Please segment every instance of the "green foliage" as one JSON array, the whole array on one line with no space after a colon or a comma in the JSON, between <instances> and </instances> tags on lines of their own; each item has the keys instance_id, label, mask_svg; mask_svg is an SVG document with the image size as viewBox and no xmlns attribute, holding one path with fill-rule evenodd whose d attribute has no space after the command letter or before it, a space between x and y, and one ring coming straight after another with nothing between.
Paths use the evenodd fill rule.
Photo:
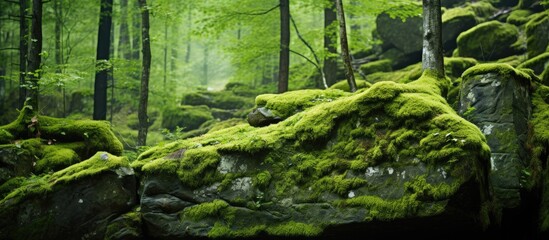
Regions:
<instances>
[{"instance_id":1,"label":"green foliage","mask_svg":"<svg viewBox=\"0 0 549 240\"><path fill-rule=\"evenodd\" d=\"M299 236L312 237L317 236L322 233L323 227L321 226L317 226L310 224L291 221L275 226L269 226L265 231L271 235L278 236Z\"/></svg>"},{"instance_id":2,"label":"green foliage","mask_svg":"<svg viewBox=\"0 0 549 240\"><path fill-rule=\"evenodd\" d=\"M185 208L182 214L181 218L189 218L195 220L199 220L203 219L207 217L228 217L228 212L230 208L228 203L222 200L217 199L210 202L203 203Z\"/></svg>"}]
</instances>

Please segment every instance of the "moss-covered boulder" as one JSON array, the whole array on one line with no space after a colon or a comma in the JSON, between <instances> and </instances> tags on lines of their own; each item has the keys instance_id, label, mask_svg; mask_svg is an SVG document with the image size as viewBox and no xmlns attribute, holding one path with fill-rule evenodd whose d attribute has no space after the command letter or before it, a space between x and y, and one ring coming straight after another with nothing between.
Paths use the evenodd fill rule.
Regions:
<instances>
[{"instance_id":1,"label":"moss-covered boulder","mask_svg":"<svg viewBox=\"0 0 549 240\"><path fill-rule=\"evenodd\" d=\"M467 70L463 75L460 106L459 112L467 119L478 126L486 137L491 150L491 170L490 177L494 190L494 196L501 207L508 209L519 209L523 203L521 197L524 193L523 182L525 172L531 161L527 148L529 121L532 115L531 94L532 79L530 75L505 64L481 64Z\"/></svg>"},{"instance_id":2,"label":"moss-covered boulder","mask_svg":"<svg viewBox=\"0 0 549 240\"><path fill-rule=\"evenodd\" d=\"M178 127L182 128L186 131L194 130L200 127L200 125L209 120L213 120L213 116L210 110L210 108L204 105L196 106L183 105L181 106L173 107L169 107L163 110L162 115L162 127L173 131Z\"/></svg>"},{"instance_id":3,"label":"moss-covered boulder","mask_svg":"<svg viewBox=\"0 0 549 240\"><path fill-rule=\"evenodd\" d=\"M517 66L519 67L517 68L528 68L533 70L535 74L540 75L548 68L549 68L549 52L544 52L546 53L541 54L526 61Z\"/></svg>"},{"instance_id":4,"label":"moss-covered boulder","mask_svg":"<svg viewBox=\"0 0 549 240\"><path fill-rule=\"evenodd\" d=\"M4 163L0 168L0 184L10 177L21 176L27 176L32 173L37 174L52 171L56 171L93 156L98 151L105 151L117 155L122 153L124 147L112 131L109 123L105 121L79 120L73 120L39 115L27 106L22 109L17 119L9 124L0 127L0 160Z\"/></svg>"},{"instance_id":5,"label":"moss-covered boulder","mask_svg":"<svg viewBox=\"0 0 549 240\"><path fill-rule=\"evenodd\" d=\"M331 89L338 89L346 92L350 92L350 89L349 84L347 80L341 80L343 81L338 81L338 82L334 84L329 87ZM355 81L357 89L361 89L370 87L371 85L371 83L370 83L365 80L360 79L356 79Z\"/></svg>"},{"instance_id":6,"label":"moss-covered boulder","mask_svg":"<svg viewBox=\"0 0 549 240\"><path fill-rule=\"evenodd\" d=\"M463 57L470 57L482 61L495 60L520 53L524 51L524 47L519 39L519 31L517 27L513 25L496 21L490 21L478 25L460 34L457 39L458 51L458 56Z\"/></svg>"},{"instance_id":7,"label":"moss-covered boulder","mask_svg":"<svg viewBox=\"0 0 549 240\"><path fill-rule=\"evenodd\" d=\"M142 224L151 238L244 238L281 237L320 238L351 231L355 234L366 234L371 237L383 237L428 232L433 235L472 236L482 232L488 221L489 183L487 179L490 151L484 137L477 127L458 116L440 95L448 83L431 77L427 74L418 80L407 84L380 82L353 94L336 92L338 97L326 102L329 92L324 92L324 97L308 106L297 105L278 109L280 114L288 117L279 123L260 128L243 124L209 133L201 136L151 148L139 156L132 164L141 177L142 193L141 202ZM291 103L295 97L312 95L307 90L287 93L285 102ZM267 96L266 104L277 99L283 97Z\"/></svg>"},{"instance_id":8,"label":"moss-covered boulder","mask_svg":"<svg viewBox=\"0 0 549 240\"><path fill-rule=\"evenodd\" d=\"M546 11L541 13L536 14L526 25L527 45L527 53L529 58L532 58L536 56L549 50L549 37L546 36L549 31L549 10Z\"/></svg>"},{"instance_id":9,"label":"moss-covered boulder","mask_svg":"<svg viewBox=\"0 0 549 240\"><path fill-rule=\"evenodd\" d=\"M520 26L526 23L531 19L533 12L529 10L521 9L515 9L517 10L513 10L509 15L506 20L507 23L513 24L517 26Z\"/></svg>"},{"instance_id":10,"label":"moss-covered boulder","mask_svg":"<svg viewBox=\"0 0 549 240\"><path fill-rule=\"evenodd\" d=\"M442 14L442 35L443 47L444 51L448 52L452 52L457 46L456 40L459 35L463 32L471 28L477 24L477 19L474 11L469 7L458 7L449 9Z\"/></svg>"},{"instance_id":11,"label":"moss-covered boulder","mask_svg":"<svg viewBox=\"0 0 549 240\"><path fill-rule=\"evenodd\" d=\"M392 69L391 60L387 59L381 59L383 60L379 60L360 65L360 73L363 75L368 75L377 72L388 72L392 71Z\"/></svg>"},{"instance_id":12,"label":"moss-covered boulder","mask_svg":"<svg viewBox=\"0 0 549 240\"><path fill-rule=\"evenodd\" d=\"M98 152L91 158L57 172L40 176L33 176L18 182L9 193L0 202L0 236L5 239L103 239L107 229L107 225L113 216L120 215L131 210L137 201L136 179L127 159L114 156L106 152Z\"/></svg>"}]
</instances>

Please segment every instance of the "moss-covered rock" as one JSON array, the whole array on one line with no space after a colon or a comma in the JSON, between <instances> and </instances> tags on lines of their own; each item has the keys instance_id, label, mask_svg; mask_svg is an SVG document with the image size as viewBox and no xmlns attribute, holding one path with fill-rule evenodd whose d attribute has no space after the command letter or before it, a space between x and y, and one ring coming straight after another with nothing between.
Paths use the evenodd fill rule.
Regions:
<instances>
[{"instance_id":1,"label":"moss-covered rock","mask_svg":"<svg viewBox=\"0 0 549 240\"><path fill-rule=\"evenodd\" d=\"M515 9L517 10L513 10L508 17L507 16L506 22L517 26L520 26L528 22L531 18L533 12L529 10L523 9Z\"/></svg>"},{"instance_id":2,"label":"moss-covered rock","mask_svg":"<svg viewBox=\"0 0 549 240\"><path fill-rule=\"evenodd\" d=\"M328 88L333 89L338 89L346 92L350 92L350 88L348 83L347 80L341 80L343 81L339 81ZM365 80L357 79L356 81L355 79L357 89L361 89L370 87L371 85L371 83L370 83Z\"/></svg>"},{"instance_id":3,"label":"moss-covered rock","mask_svg":"<svg viewBox=\"0 0 549 240\"><path fill-rule=\"evenodd\" d=\"M298 91L275 96L257 97L265 101L265 105L278 102L290 105L283 108L273 104L286 119L277 124L256 128L243 124L209 133L201 136L154 147L141 154L131 165L142 175L143 194L141 205L145 229L154 229L150 235L157 238L191 237L233 238L269 236L288 237L322 237L343 230L350 224L357 226L354 233L362 233L377 237L400 233L430 231L461 234L482 232L483 223L487 224L487 209L485 204L489 201L487 175L490 151L484 137L478 128L458 116L440 95L449 83L442 79L433 79L427 72L421 79L410 83L380 82L353 94L333 90ZM310 102L314 98L319 94L323 95L322 101ZM400 227L399 221L407 221L406 230ZM332 93L337 95L329 101L324 101ZM294 101L301 96L307 101Z\"/></svg>"},{"instance_id":4,"label":"moss-covered rock","mask_svg":"<svg viewBox=\"0 0 549 240\"><path fill-rule=\"evenodd\" d=\"M0 202L0 235L7 239L79 239L87 236L91 239L102 239L106 231L106 224L113 216L130 211L137 201L137 194L135 177L127 159L114 156L106 152L98 152L91 158L54 173L38 176L29 177L18 183Z\"/></svg>"},{"instance_id":5,"label":"moss-covered rock","mask_svg":"<svg viewBox=\"0 0 549 240\"><path fill-rule=\"evenodd\" d=\"M368 75L377 72L388 72L392 71L391 61L388 59L384 59L376 61L367 63L360 66L360 70L361 74L366 75Z\"/></svg>"},{"instance_id":6,"label":"moss-covered rock","mask_svg":"<svg viewBox=\"0 0 549 240\"><path fill-rule=\"evenodd\" d=\"M549 10L541 13L536 14L526 25L527 45L527 53L529 58L532 58L544 52L548 51L549 45L549 38L546 36L549 31Z\"/></svg>"},{"instance_id":7,"label":"moss-covered rock","mask_svg":"<svg viewBox=\"0 0 549 240\"><path fill-rule=\"evenodd\" d=\"M193 130L199 128L201 124L209 120L213 119L212 113L208 107L204 105L196 106L183 105L176 107L169 107L163 110L162 115L162 122L161 127L174 131L176 127L180 127L187 131Z\"/></svg>"},{"instance_id":8,"label":"moss-covered rock","mask_svg":"<svg viewBox=\"0 0 549 240\"><path fill-rule=\"evenodd\" d=\"M519 40L519 32L517 27L513 25L496 21L490 21L478 25L460 34L457 39L458 51L458 56L463 57L470 57L482 61L494 60L510 56L524 51L522 44Z\"/></svg>"},{"instance_id":9,"label":"moss-covered rock","mask_svg":"<svg viewBox=\"0 0 549 240\"><path fill-rule=\"evenodd\" d=\"M239 88L233 87L231 91L227 90L217 91L201 91L184 94L182 98L181 105L190 105L194 106L205 105L211 108L215 108L232 110L237 109L244 108L248 108L253 106L253 94L248 92L243 91ZM241 94L246 95L246 97L235 94L235 92Z\"/></svg>"},{"instance_id":10,"label":"moss-covered rock","mask_svg":"<svg viewBox=\"0 0 549 240\"><path fill-rule=\"evenodd\" d=\"M519 65L518 64L518 68L528 68L533 70L535 74L540 75L548 68L549 68L549 52L548 52L541 54L526 61Z\"/></svg>"}]
</instances>

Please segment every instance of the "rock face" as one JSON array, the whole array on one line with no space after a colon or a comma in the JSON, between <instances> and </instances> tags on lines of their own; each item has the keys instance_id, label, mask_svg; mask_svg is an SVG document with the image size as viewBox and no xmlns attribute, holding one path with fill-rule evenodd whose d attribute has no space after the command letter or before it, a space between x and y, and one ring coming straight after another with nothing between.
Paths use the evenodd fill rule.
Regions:
<instances>
[{"instance_id":1,"label":"rock face","mask_svg":"<svg viewBox=\"0 0 549 240\"><path fill-rule=\"evenodd\" d=\"M518 71L508 65L502 64L481 64L471 68L464 73L461 91L460 113L478 126L486 137L491 149L491 178L496 198L505 208L517 208L521 203L521 178L522 172L529 162L529 156L525 148L528 134L528 122L531 116L532 109L530 87L531 76Z\"/></svg>"}]
</instances>

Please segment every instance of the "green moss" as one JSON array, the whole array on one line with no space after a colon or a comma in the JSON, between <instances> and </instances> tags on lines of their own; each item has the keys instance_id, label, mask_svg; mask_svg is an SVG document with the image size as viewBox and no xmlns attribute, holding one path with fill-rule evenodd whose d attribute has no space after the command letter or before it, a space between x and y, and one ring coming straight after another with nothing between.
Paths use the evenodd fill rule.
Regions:
<instances>
[{"instance_id":1,"label":"green moss","mask_svg":"<svg viewBox=\"0 0 549 240\"><path fill-rule=\"evenodd\" d=\"M15 178L11 178L5 182L1 185L0 186L0 199L2 199L8 195L9 193L18 188L24 183L26 178L24 177L13 177Z\"/></svg>"},{"instance_id":2,"label":"green moss","mask_svg":"<svg viewBox=\"0 0 549 240\"><path fill-rule=\"evenodd\" d=\"M281 94L264 94L256 97L256 106L261 107L265 107L272 111L274 115L282 118L286 118L298 112L300 112L306 109L324 102L331 102L338 98L346 95L346 93L340 90L336 89L318 90L320 89L310 89L308 90L301 90L291 91Z\"/></svg>"},{"instance_id":3,"label":"green moss","mask_svg":"<svg viewBox=\"0 0 549 240\"><path fill-rule=\"evenodd\" d=\"M213 120L213 117L209 107L203 105L201 106L196 106L182 105L184 106L166 108L162 113L162 122L161 126L172 131L178 126L184 128L185 131L187 131L199 128L201 124L209 120Z\"/></svg>"},{"instance_id":4,"label":"green moss","mask_svg":"<svg viewBox=\"0 0 549 240\"><path fill-rule=\"evenodd\" d=\"M432 184L428 183L425 176L418 176L410 181L405 183L406 190L417 196L415 197L419 200L437 201L441 200L446 199L454 194L458 189L459 185L453 185L453 186L443 183L438 184L437 186L433 186Z\"/></svg>"},{"instance_id":5,"label":"green moss","mask_svg":"<svg viewBox=\"0 0 549 240\"><path fill-rule=\"evenodd\" d=\"M37 161L36 166L36 171L40 173L52 171L57 171L76 163L80 161L78 154L73 150L69 148L65 148L55 145L48 145L44 147L43 153L43 157Z\"/></svg>"},{"instance_id":6,"label":"green moss","mask_svg":"<svg viewBox=\"0 0 549 240\"><path fill-rule=\"evenodd\" d=\"M408 216L412 216L417 215L418 209L420 202L416 199L415 195L411 195L397 200L385 200L379 197L375 196L360 196L353 198L342 200L335 202L336 206L341 208L350 207L358 207L365 208L369 214L366 220L371 220L375 219L382 220L391 220L399 218L404 218Z\"/></svg>"},{"instance_id":7,"label":"green moss","mask_svg":"<svg viewBox=\"0 0 549 240\"><path fill-rule=\"evenodd\" d=\"M530 21L525 25L526 29L527 41L527 54L530 59L542 53L546 52L549 45L549 39L546 37L539 37L541 36L545 36L549 30L549 10L533 15Z\"/></svg>"},{"instance_id":8,"label":"green moss","mask_svg":"<svg viewBox=\"0 0 549 240\"><path fill-rule=\"evenodd\" d=\"M458 78L461 77L462 73L468 69L469 68L474 66L478 64L478 61L473 58L457 57L448 57L444 58L444 63L445 71L446 75L454 78Z\"/></svg>"},{"instance_id":9,"label":"green moss","mask_svg":"<svg viewBox=\"0 0 549 240\"><path fill-rule=\"evenodd\" d=\"M368 82L374 83L382 81L392 81L400 83L407 83L418 79L421 75L423 71L422 68L421 63L417 63L395 71L387 72L379 72L371 74L365 77Z\"/></svg>"},{"instance_id":10,"label":"green moss","mask_svg":"<svg viewBox=\"0 0 549 240\"><path fill-rule=\"evenodd\" d=\"M347 80L341 80L343 81L338 81L338 82L330 86L329 89L338 89L346 92L350 92L350 88L348 83ZM360 80L359 79L355 80L357 87L357 89L362 89L370 87L371 85L370 83L364 80Z\"/></svg>"},{"instance_id":11,"label":"green moss","mask_svg":"<svg viewBox=\"0 0 549 240\"><path fill-rule=\"evenodd\" d=\"M8 143L14 140L14 136L11 133L4 129L0 128L0 144L3 144Z\"/></svg>"},{"instance_id":12,"label":"green moss","mask_svg":"<svg viewBox=\"0 0 549 240\"><path fill-rule=\"evenodd\" d=\"M459 50L459 56L464 57L470 57L484 61L494 60L512 55L521 51L519 41L519 32L517 27L513 25L499 22L494 20L480 24L460 34L457 39L457 43Z\"/></svg>"},{"instance_id":13,"label":"green moss","mask_svg":"<svg viewBox=\"0 0 549 240\"><path fill-rule=\"evenodd\" d=\"M129 163L126 158L117 157L106 152L97 152L92 158L70 166L54 173L41 176L34 176L27 178L21 186L10 193L2 200L0 200L0 205L6 201L18 201L24 198L36 196L39 196L51 191L54 186L58 184L63 184L81 179L87 177L99 174L99 173L121 167L129 167Z\"/></svg>"},{"instance_id":14,"label":"green moss","mask_svg":"<svg viewBox=\"0 0 549 240\"><path fill-rule=\"evenodd\" d=\"M532 77L526 72L513 68L510 64L496 63L486 63L484 64L480 64L465 71L462 75L462 79L467 79L466 76L473 75L478 75L488 73L495 73L501 75L507 75L518 78L520 80L527 82L528 86L532 80Z\"/></svg>"},{"instance_id":15,"label":"green moss","mask_svg":"<svg viewBox=\"0 0 549 240\"><path fill-rule=\"evenodd\" d=\"M532 11L528 10L518 9L513 11L512 11L508 17L507 18L506 22L512 24L519 26L524 24L528 22L530 20L532 13Z\"/></svg>"},{"instance_id":16,"label":"green moss","mask_svg":"<svg viewBox=\"0 0 549 240\"><path fill-rule=\"evenodd\" d=\"M119 239L121 235L127 238L134 238L138 239L142 235L141 224L142 226L141 213L136 210L131 211L120 216L117 220L112 222L107 226L105 234L105 240L112 240Z\"/></svg>"},{"instance_id":17,"label":"green moss","mask_svg":"<svg viewBox=\"0 0 549 240\"><path fill-rule=\"evenodd\" d=\"M476 17L475 12L470 8L472 7L454 7L456 8L451 8L445 11L442 15L442 23L444 23L460 18L467 18L471 17L475 18Z\"/></svg>"},{"instance_id":18,"label":"green moss","mask_svg":"<svg viewBox=\"0 0 549 240\"><path fill-rule=\"evenodd\" d=\"M366 185L367 181L361 178L345 178L345 174L334 176L328 176L320 179L314 183L313 188L316 192L330 192L338 194L344 196L351 190Z\"/></svg>"},{"instance_id":19,"label":"green moss","mask_svg":"<svg viewBox=\"0 0 549 240\"><path fill-rule=\"evenodd\" d=\"M311 237L318 236L324 229L320 226L292 221L273 226L269 226L266 230L268 234L276 236L298 236Z\"/></svg>"},{"instance_id":20,"label":"green moss","mask_svg":"<svg viewBox=\"0 0 549 240\"><path fill-rule=\"evenodd\" d=\"M391 60L387 59L383 59L381 60L375 61L360 65L360 70L363 75L368 75L377 72L388 72L392 71L392 69Z\"/></svg>"},{"instance_id":21,"label":"green moss","mask_svg":"<svg viewBox=\"0 0 549 240\"><path fill-rule=\"evenodd\" d=\"M228 226L219 222L216 222L213 227L208 233L208 237L213 238L243 238L256 236L260 233L267 229L267 225L257 225L252 227L235 229Z\"/></svg>"},{"instance_id":22,"label":"green moss","mask_svg":"<svg viewBox=\"0 0 549 240\"><path fill-rule=\"evenodd\" d=\"M519 65L518 66L517 68L528 68L533 70L535 74L542 75L543 71L549 67L549 52L547 52L536 56L526 61Z\"/></svg>"},{"instance_id":23,"label":"green moss","mask_svg":"<svg viewBox=\"0 0 549 240\"><path fill-rule=\"evenodd\" d=\"M265 170L257 174L253 182L257 188L258 187L260 189L268 187L269 183L271 182L272 176L269 171Z\"/></svg>"},{"instance_id":24,"label":"green moss","mask_svg":"<svg viewBox=\"0 0 549 240\"><path fill-rule=\"evenodd\" d=\"M230 205L226 202L222 200L216 199L211 202L201 203L184 209L181 217L190 219L195 220L200 220L209 217L221 217L226 218L230 217Z\"/></svg>"}]
</instances>

